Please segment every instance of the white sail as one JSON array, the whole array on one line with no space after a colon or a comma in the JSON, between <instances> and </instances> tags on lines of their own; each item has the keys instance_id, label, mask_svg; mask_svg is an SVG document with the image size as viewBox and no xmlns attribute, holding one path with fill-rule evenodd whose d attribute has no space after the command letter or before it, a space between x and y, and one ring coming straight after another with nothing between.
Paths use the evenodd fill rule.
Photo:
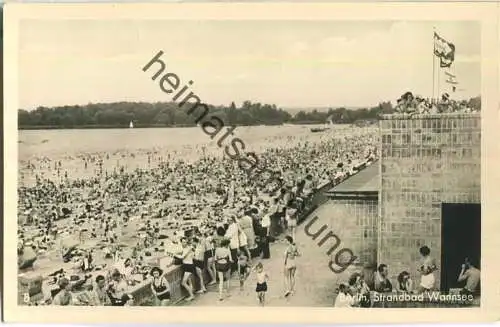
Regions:
<instances>
[{"instance_id":1,"label":"white sail","mask_svg":"<svg viewBox=\"0 0 500 327\"><path fill-rule=\"evenodd\" d=\"M133 122L131 121L130 120L129 128L134 128Z\"/></svg>"},{"instance_id":2,"label":"white sail","mask_svg":"<svg viewBox=\"0 0 500 327\"><path fill-rule=\"evenodd\" d=\"M329 116L327 119L327 124L330 129L332 129L334 124L333 123L333 116Z\"/></svg>"}]
</instances>

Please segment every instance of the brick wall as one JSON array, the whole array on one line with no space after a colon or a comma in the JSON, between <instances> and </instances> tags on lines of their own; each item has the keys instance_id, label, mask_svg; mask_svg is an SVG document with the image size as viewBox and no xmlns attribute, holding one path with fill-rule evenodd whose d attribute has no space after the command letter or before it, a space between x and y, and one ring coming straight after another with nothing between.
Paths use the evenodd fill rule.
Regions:
<instances>
[{"instance_id":1,"label":"brick wall","mask_svg":"<svg viewBox=\"0 0 500 327\"><path fill-rule=\"evenodd\" d=\"M433 257L440 261L441 225L441 206L442 202L459 203L480 203L480 166L481 130L479 114L444 114L408 117L392 115L384 117L380 122L382 156L381 161L381 190L379 200L380 212L378 262L388 264L391 277L395 278L400 271L407 270L418 280L416 267L420 258L418 250L421 245L428 245L431 249Z\"/></svg>"},{"instance_id":2,"label":"brick wall","mask_svg":"<svg viewBox=\"0 0 500 327\"><path fill-rule=\"evenodd\" d=\"M358 264L376 263L377 257L377 228L378 204L376 199L333 199L328 202L318 213L322 223L326 223L329 227L341 240L341 247L350 248L359 259ZM327 216L327 220L322 218Z\"/></svg>"}]
</instances>

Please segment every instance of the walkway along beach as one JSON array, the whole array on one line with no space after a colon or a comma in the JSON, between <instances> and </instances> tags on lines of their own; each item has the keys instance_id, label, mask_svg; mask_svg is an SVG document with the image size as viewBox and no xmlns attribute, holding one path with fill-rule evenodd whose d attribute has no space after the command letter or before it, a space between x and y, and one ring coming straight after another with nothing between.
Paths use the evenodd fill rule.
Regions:
<instances>
[{"instance_id":1,"label":"walkway along beach","mask_svg":"<svg viewBox=\"0 0 500 327\"><path fill-rule=\"evenodd\" d=\"M167 279L169 280L171 286L172 302L182 302L183 299L188 296L187 292L181 287L181 281L183 274L181 267L170 267L166 272ZM327 200L324 194L333 184L327 183L317 189L312 196L308 206L299 217L299 224L303 223L309 218L311 213L319 206ZM153 296L150 285L151 281L145 281L144 283L137 285L132 292L135 300L135 305L142 305L150 303ZM266 266L270 265L279 267L280 275L282 274L282 251L283 246L280 244L271 244L271 259L262 261L266 264ZM205 303L213 306L217 299L216 297L217 293L215 289L193 303L193 305L202 305ZM239 286L237 280L233 280L233 285L236 290ZM232 299L225 304L230 305L237 305ZM193 277L193 282L195 286L198 281ZM252 291L251 301L254 301L254 295ZM325 258L321 258L325 262L329 261ZM209 296L212 292L214 296ZM234 301L238 301L235 296ZM244 300L250 300L245 297ZM209 301L213 299L213 303Z\"/></svg>"}]
</instances>

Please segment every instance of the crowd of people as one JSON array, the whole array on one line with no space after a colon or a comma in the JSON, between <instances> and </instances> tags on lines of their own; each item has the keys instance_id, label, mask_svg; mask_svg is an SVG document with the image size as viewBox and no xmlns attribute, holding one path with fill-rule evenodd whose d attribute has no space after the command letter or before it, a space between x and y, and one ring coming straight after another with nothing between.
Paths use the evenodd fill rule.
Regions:
<instances>
[{"instance_id":1,"label":"crowd of people","mask_svg":"<svg viewBox=\"0 0 500 327\"><path fill-rule=\"evenodd\" d=\"M455 112L468 113L476 112L477 110L471 107L466 100L459 101L452 99L448 93L444 93L440 98L435 101L430 101L432 100L421 96L415 95L411 92L405 92L397 101L395 109L396 113L417 114L428 114L451 113Z\"/></svg>"},{"instance_id":2,"label":"crowd of people","mask_svg":"<svg viewBox=\"0 0 500 327\"><path fill-rule=\"evenodd\" d=\"M436 285L437 265L429 247L424 245L419 250L421 258L417 271L420 279L420 283L415 283L413 276L407 271L403 271L398 274L396 281L390 282L388 265L381 263L376 268L368 266L361 272L355 272L349 277L348 281L339 285L334 305L336 307L382 307L399 302L408 305L414 305L419 302L438 300L438 296L433 296L437 290ZM457 278L457 283L462 283L463 287L454 295L446 298L451 302L461 302L473 306L473 299L480 295L480 270L466 257ZM404 295L413 295L405 298Z\"/></svg>"},{"instance_id":3,"label":"crowd of people","mask_svg":"<svg viewBox=\"0 0 500 327\"><path fill-rule=\"evenodd\" d=\"M352 127L343 131L332 130L331 135L319 141L298 141L289 136L281 142L272 141L258 154L279 177L276 186L250 177L230 159L205 153L201 146L194 149L201 154L194 162L180 159L178 154L159 151L100 153L82 155L69 161L46 158L34 158L22 163L22 178L34 175L34 183L21 185L18 190L19 227L18 232L18 265L21 276L33 273L41 275L41 298L36 300L31 295L24 299L25 304L48 305L135 305L132 287L150 279L156 305L170 305L171 283L164 273L172 266L179 266L183 272L181 286L188 293L187 302L207 291L206 286L218 284L219 299L224 301L230 280L236 276L244 288L247 276L254 273L258 282L256 288L260 303L264 305L268 278L264 263L270 256L269 243L286 234L282 240L288 243L285 262L287 290L285 296L293 295L295 280L295 258L300 254L294 242L298 216L306 210L314 190L324 183L336 183L357 172L358 167L378 159L379 153L376 129ZM124 163L143 156L143 168L131 169ZM288 143L288 146L272 147L277 143ZM81 170L84 174L76 174L74 169Z\"/></svg>"}]
</instances>

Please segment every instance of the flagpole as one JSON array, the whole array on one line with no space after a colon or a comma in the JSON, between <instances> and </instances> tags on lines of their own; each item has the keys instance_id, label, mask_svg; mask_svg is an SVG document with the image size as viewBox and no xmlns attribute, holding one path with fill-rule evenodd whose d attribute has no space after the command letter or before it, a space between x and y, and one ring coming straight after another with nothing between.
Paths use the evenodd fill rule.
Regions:
<instances>
[{"instance_id":1,"label":"flagpole","mask_svg":"<svg viewBox=\"0 0 500 327\"><path fill-rule=\"evenodd\" d=\"M433 51L432 56L433 60L432 77L432 102L436 101L435 100L435 80L436 74L435 76L436 57L435 52L436 48L435 33L435 27L433 27Z\"/></svg>"},{"instance_id":2,"label":"flagpole","mask_svg":"<svg viewBox=\"0 0 500 327\"><path fill-rule=\"evenodd\" d=\"M438 67L437 70L437 95L436 93L437 97L437 98L439 102L440 94L440 68L442 67Z\"/></svg>"}]
</instances>

